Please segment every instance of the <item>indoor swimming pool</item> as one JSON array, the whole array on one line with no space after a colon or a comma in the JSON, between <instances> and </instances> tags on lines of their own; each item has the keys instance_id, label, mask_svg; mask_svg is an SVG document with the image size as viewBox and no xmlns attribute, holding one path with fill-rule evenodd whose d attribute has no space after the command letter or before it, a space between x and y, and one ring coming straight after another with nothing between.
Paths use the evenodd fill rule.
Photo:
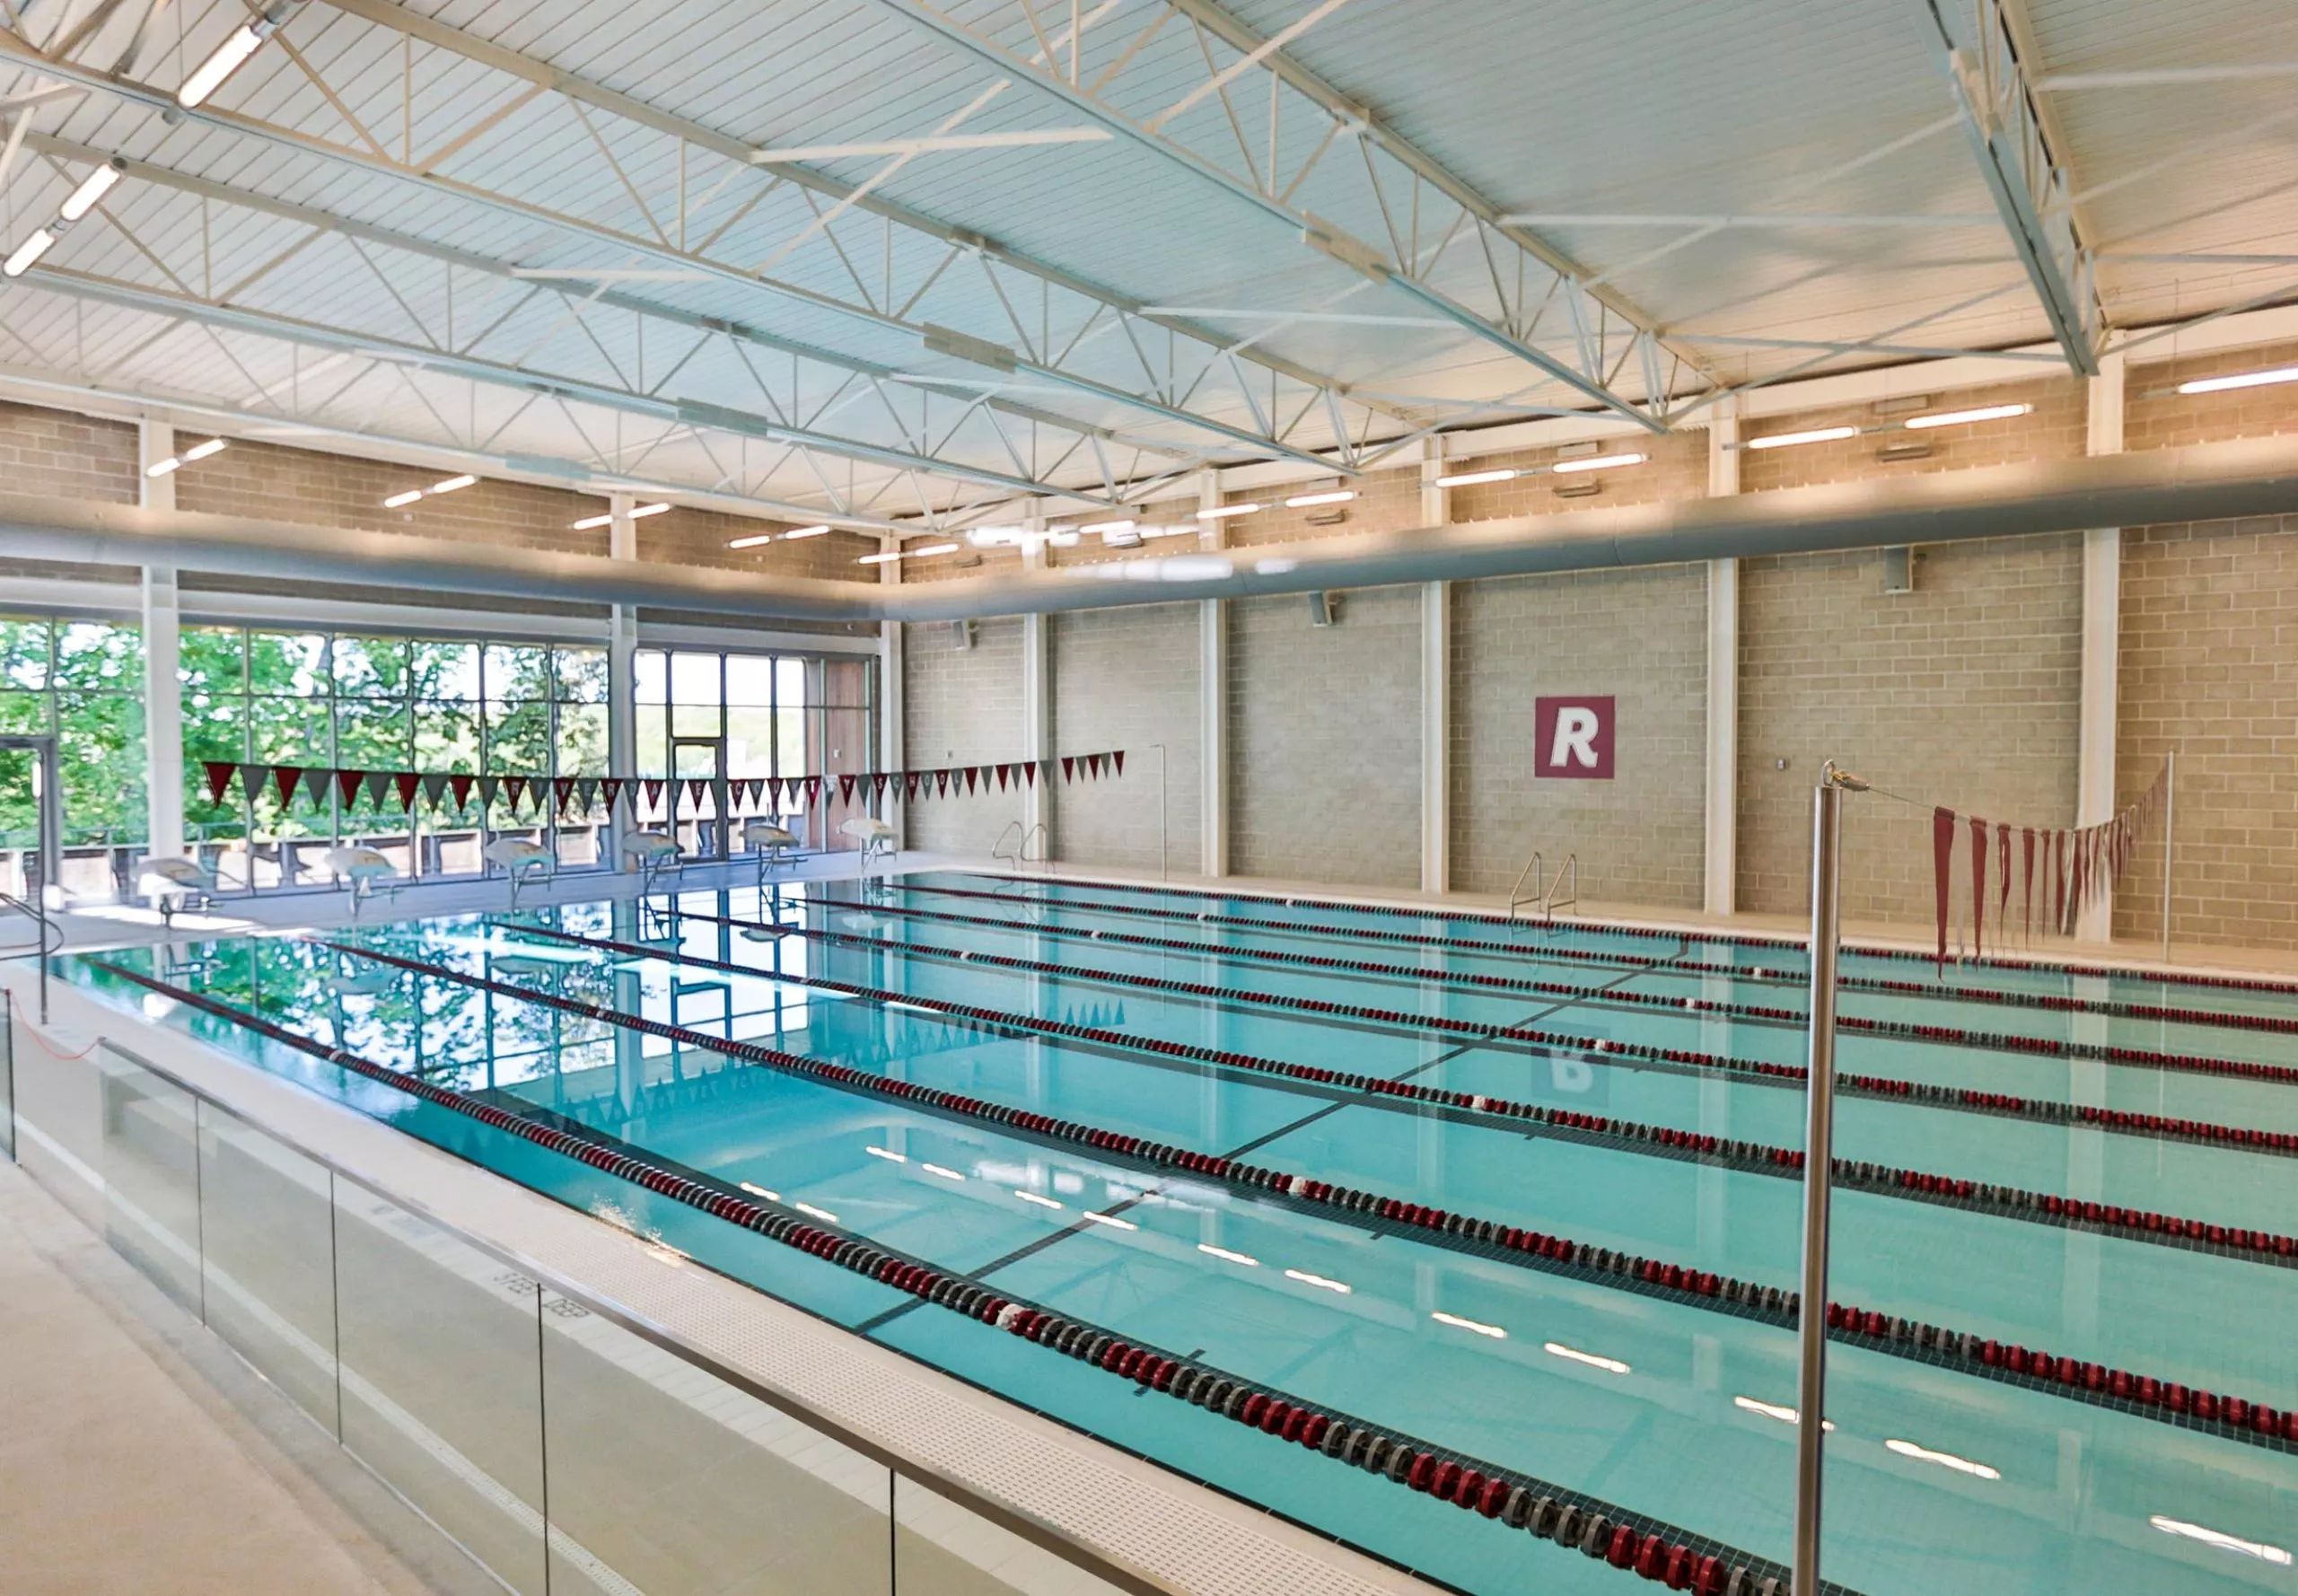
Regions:
<instances>
[{"instance_id":1,"label":"indoor swimming pool","mask_svg":"<svg viewBox=\"0 0 2298 1596\"><path fill-rule=\"evenodd\" d=\"M1633 1574L1679 1590L1784 1592L1793 1504L1805 957L1786 944L1145 887L951 873L729 890L169 945L57 960L59 975L960 1378L1447 1585L1479 1595L1622 1591ZM2298 988L1847 951L1842 966L1826 1524L1829 1584L1870 1595L2298 1591Z\"/></svg>"}]
</instances>

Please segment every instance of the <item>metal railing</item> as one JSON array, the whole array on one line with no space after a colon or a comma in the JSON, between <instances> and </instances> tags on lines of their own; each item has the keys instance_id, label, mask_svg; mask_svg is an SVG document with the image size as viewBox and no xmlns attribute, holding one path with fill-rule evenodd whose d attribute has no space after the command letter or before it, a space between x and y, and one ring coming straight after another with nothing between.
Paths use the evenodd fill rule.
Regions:
<instances>
[{"instance_id":1,"label":"metal railing","mask_svg":"<svg viewBox=\"0 0 2298 1596\"><path fill-rule=\"evenodd\" d=\"M1008 861L1016 871L1032 864L1049 864L1049 830L1043 821L1025 829L1022 822L1017 820L1009 823L991 850L993 861ZM1033 855L1030 852L1032 843L1038 844L1038 851Z\"/></svg>"},{"instance_id":2,"label":"metal railing","mask_svg":"<svg viewBox=\"0 0 2298 1596\"><path fill-rule=\"evenodd\" d=\"M1513 921L1519 908L1529 905L1537 908L1544 918L1552 919L1558 909L1578 906L1578 864L1576 853L1569 855L1559 866L1552 881L1545 876L1543 854L1536 851L1511 890L1507 914ZM1529 879L1534 890L1528 895L1523 890ZM1568 895L1559 896L1569 881Z\"/></svg>"},{"instance_id":3,"label":"metal railing","mask_svg":"<svg viewBox=\"0 0 2298 1596\"><path fill-rule=\"evenodd\" d=\"M38 999L40 1022L48 1023L48 1011L49 956L61 950L65 938L61 928L57 926L46 909L39 904L37 894L30 899L0 890L0 907L25 915L35 926L34 956L37 961ZM4 950L5 956L22 956L22 950Z\"/></svg>"}]
</instances>

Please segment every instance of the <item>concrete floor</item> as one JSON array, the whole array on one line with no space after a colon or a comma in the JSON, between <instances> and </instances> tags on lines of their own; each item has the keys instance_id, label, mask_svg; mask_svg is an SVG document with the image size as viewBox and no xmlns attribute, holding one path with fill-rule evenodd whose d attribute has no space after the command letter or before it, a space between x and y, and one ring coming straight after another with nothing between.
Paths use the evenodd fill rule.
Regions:
<instances>
[{"instance_id":1,"label":"concrete floor","mask_svg":"<svg viewBox=\"0 0 2298 1596\"><path fill-rule=\"evenodd\" d=\"M354 1462L285 1400L14 1166L0 1162L0 1587L13 1596L475 1596L501 1591L446 1539Z\"/></svg>"}]
</instances>

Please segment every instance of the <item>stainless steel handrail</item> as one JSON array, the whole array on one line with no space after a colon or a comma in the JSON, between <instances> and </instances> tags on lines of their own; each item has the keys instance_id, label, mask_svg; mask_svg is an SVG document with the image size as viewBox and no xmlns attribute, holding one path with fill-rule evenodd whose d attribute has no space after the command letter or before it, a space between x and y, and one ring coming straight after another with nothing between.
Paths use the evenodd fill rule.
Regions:
<instances>
[{"instance_id":1,"label":"stainless steel handrail","mask_svg":"<svg viewBox=\"0 0 2298 1596\"><path fill-rule=\"evenodd\" d=\"M1539 909L1544 918L1552 919L1557 908L1577 907L1578 865L1576 852L1567 855L1552 881L1546 879L1543 854L1536 851L1511 890L1507 913L1513 921L1518 908L1529 904ZM1568 878L1571 883L1571 896L1563 899L1556 896ZM1522 891L1526 879L1531 880L1535 891L1528 896Z\"/></svg>"},{"instance_id":2,"label":"stainless steel handrail","mask_svg":"<svg viewBox=\"0 0 2298 1596\"><path fill-rule=\"evenodd\" d=\"M39 1017L41 1024L48 1023L48 957L63 948L65 937L44 908L36 903L0 890L0 906L22 913L32 920L37 930L36 953ZM54 945L50 945L51 933L55 937Z\"/></svg>"},{"instance_id":3,"label":"stainless steel handrail","mask_svg":"<svg viewBox=\"0 0 2298 1596\"><path fill-rule=\"evenodd\" d=\"M213 1109L259 1132L339 1179L391 1204L591 1312L882 1466L891 1474L907 1478L1080 1569L1136 1596L1170 1596L1164 1588L1060 1535L1037 1520L1004 1506L962 1480L900 1455L803 1401L771 1387L686 1341L677 1332L578 1284L556 1269L443 1217L424 1203L351 1168L112 1039L101 1037L101 1046ZM710 1272L774 1302L820 1317L696 1258L688 1258L686 1265ZM14 1109L12 1096L9 1108L13 1145Z\"/></svg>"}]
</instances>

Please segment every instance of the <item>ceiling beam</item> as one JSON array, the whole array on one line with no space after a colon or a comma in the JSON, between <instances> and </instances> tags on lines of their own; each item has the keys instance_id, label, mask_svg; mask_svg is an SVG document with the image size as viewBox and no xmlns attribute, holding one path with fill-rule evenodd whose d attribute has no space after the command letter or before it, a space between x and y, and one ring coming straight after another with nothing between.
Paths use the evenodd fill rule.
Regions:
<instances>
[{"instance_id":1,"label":"ceiling beam","mask_svg":"<svg viewBox=\"0 0 2298 1596\"><path fill-rule=\"evenodd\" d=\"M1162 0L1185 22L1239 57L1149 122L1139 121L1110 93L1112 83L1146 52L1136 45L1102 67L1107 53L1072 52L1073 72L1002 41L999 22L1023 23L1027 0L960 18L927 0L874 0L879 6L1234 197L1374 281L1394 285L1457 328L1532 366L1581 398L1658 432L1664 392L1627 399L1612 385L1615 373L1628 369L1648 382L1660 364L1652 323L1615 291L1592 288L1574 262L1506 220L1500 209L1434 160L1209 0ZM1273 158L1258 162L1237 122L1236 149L1215 136L1184 139L1182 110L1200 102L1226 107L1229 83L1243 72L1259 73L1269 84L1272 122L1284 116L1283 90L1298 121L1323 131L1297 172L1287 180ZM1322 183L1346 180L1357 191L1351 216L1362 232L1393 208L1414 217L1407 234L1376 245L1294 203L1293 195L1314 171ZM1326 152L1336 144L1362 145L1362 171L1348 150L1319 172ZM1475 264L1437 281L1446 259ZM1177 65L1169 56L1157 61L1162 74ZM1573 352L1560 357L1548 342Z\"/></svg>"},{"instance_id":2,"label":"ceiling beam","mask_svg":"<svg viewBox=\"0 0 2298 1596\"><path fill-rule=\"evenodd\" d=\"M827 159L855 145L763 150L388 0L326 0L335 10L526 82L539 89L657 132L730 162L754 166L822 197L835 207L851 207L1032 279L1048 291L1089 303L1122 320L1135 320L1201 347L1207 361L1232 345L1219 333L1180 318L1148 313L1130 297L986 237L810 169L801 158ZM1308 460L1310 454L1278 438L1141 390L1092 379L1058 358L1031 359L1027 351L1013 351L1017 370L1107 401L1207 432L1264 453ZM1370 411L1399 429L1410 423L1388 407L1348 399L1347 389L1331 377L1263 351L1241 348L1235 356L1275 376L1343 401L1360 417ZM987 142L1065 142L1110 137L1106 128L926 137L890 142L929 148L990 147ZM796 289L807 304L828 304L879 325L895 325L923 338L925 327L888 319L879 308ZM740 276L749 285L779 289L785 286L757 273ZM1010 336L1010 329L970 329L997 340Z\"/></svg>"},{"instance_id":3,"label":"ceiling beam","mask_svg":"<svg viewBox=\"0 0 2298 1596\"><path fill-rule=\"evenodd\" d=\"M1978 36L1972 43L1960 48L1934 0L1920 0L1947 54L1950 80L1978 165L2013 248L2070 366L2082 376L2096 375L2108 327L2093 281L2092 260L2078 232L2073 205L2074 183L2054 157L2003 0L1978 0Z\"/></svg>"}]
</instances>

